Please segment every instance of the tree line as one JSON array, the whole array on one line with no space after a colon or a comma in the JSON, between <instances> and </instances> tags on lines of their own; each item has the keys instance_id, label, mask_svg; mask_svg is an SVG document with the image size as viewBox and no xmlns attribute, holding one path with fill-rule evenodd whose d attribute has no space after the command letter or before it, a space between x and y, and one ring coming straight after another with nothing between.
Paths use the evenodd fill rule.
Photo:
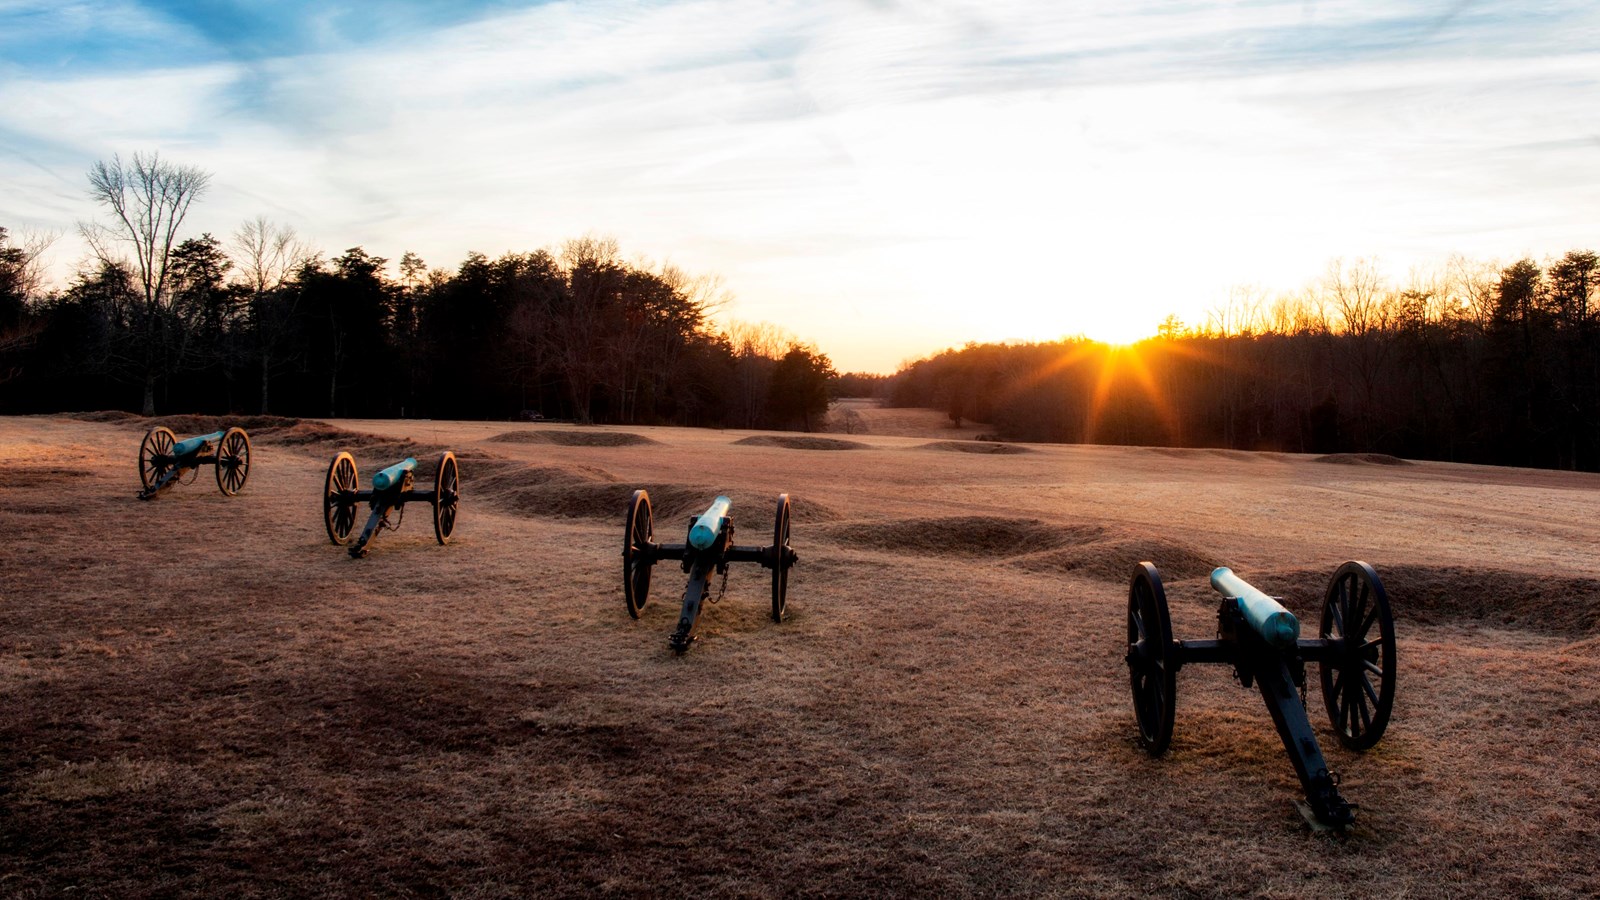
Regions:
<instances>
[{"instance_id":1,"label":"tree line","mask_svg":"<svg viewBox=\"0 0 1600 900\"><path fill-rule=\"evenodd\" d=\"M1526 258L1507 266L1458 258L1436 273L1418 273L1396 286L1370 261L1334 262L1322 279L1297 294L1273 297L1241 289L1211 311L1205 323L1192 327L1169 317L1155 337L1126 349L1080 339L1041 343L969 344L904 366L886 390L893 405L941 407L954 419L989 423L1000 439L1315 452L1379 452L1401 457L1600 471L1600 313L1596 301L1600 259L1593 251L1575 250L1542 263Z\"/></svg>"},{"instance_id":2,"label":"tree line","mask_svg":"<svg viewBox=\"0 0 1600 900\"><path fill-rule=\"evenodd\" d=\"M12 241L0 227L0 410L15 413L115 407L143 412L244 412L341 417L558 418L582 422L659 423L758 428L818 428L826 414L833 365L819 350L767 324L714 328L709 317L724 299L715 279L692 277L675 266L625 260L615 240L588 236L565 241L560 247L491 258L473 252L453 270L431 268L409 251L398 261L398 279L387 276L387 260L356 246L331 259L312 249L290 229L261 218L245 222L226 241L209 234L179 238L189 207L204 195L210 175L151 154L96 163L89 173L90 193L103 218L78 226L92 253L66 289L45 291L38 264L45 240Z\"/></svg>"}]
</instances>

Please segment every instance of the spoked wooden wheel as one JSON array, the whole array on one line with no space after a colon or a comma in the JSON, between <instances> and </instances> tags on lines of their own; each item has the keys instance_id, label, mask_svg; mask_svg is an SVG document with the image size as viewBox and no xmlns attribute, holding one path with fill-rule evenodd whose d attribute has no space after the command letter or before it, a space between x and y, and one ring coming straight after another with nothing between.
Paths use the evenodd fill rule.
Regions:
<instances>
[{"instance_id":1,"label":"spoked wooden wheel","mask_svg":"<svg viewBox=\"0 0 1600 900\"><path fill-rule=\"evenodd\" d=\"M781 622L785 613L788 571L794 562L794 555L790 545L790 520L791 516L789 496L785 493L779 497L775 518L773 547L775 553L774 564L772 568L772 596L771 617L774 622Z\"/></svg>"},{"instance_id":2,"label":"spoked wooden wheel","mask_svg":"<svg viewBox=\"0 0 1600 900\"><path fill-rule=\"evenodd\" d=\"M1373 746L1384 734L1392 711L1396 677L1396 647L1393 618L1385 590L1376 572L1365 562L1351 561L1341 566L1334 575L1327 590L1320 629L1322 639L1341 642L1342 652L1321 665L1320 676L1323 696L1330 719L1341 743L1352 750L1364 750Z\"/></svg>"},{"instance_id":3,"label":"spoked wooden wheel","mask_svg":"<svg viewBox=\"0 0 1600 900\"><path fill-rule=\"evenodd\" d=\"M624 592L628 613L633 619L638 619L648 599L652 569L654 560L650 553L653 537L653 515L648 495L645 490L635 490L631 498L626 521L625 542L623 550L624 568Z\"/></svg>"},{"instance_id":4,"label":"spoked wooden wheel","mask_svg":"<svg viewBox=\"0 0 1600 900\"><path fill-rule=\"evenodd\" d=\"M1161 756L1168 748L1173 733L1175 710L1175 679L1177 664L1172 643L1169 611L1161 579L1155 566L1148 562L1140 562L1130 584L1127 612L1127 662L1141 743L1152 756Z\"/></svg>"},{"instance_id":5,"label":"spoked wooden wheel","mask_svg":"<svg viewBox=\"0 0 1600 900\"><path fill-rule=\"evenodd\" d=\"M351 454L341 451L334 458L330 464L325 482L324 505L325 524L329 538L336 545L347 545L357 517L359 503L354 496L359 488L358 470Z\"/></svg>"},{"instance_id":6,"label":"spoked wooden wheel","mask_svg":"<svg viewBox=\"0 0 1600 900\"><path fill-rule=\"evenodd\" d=\"M155 486L171 470L174 464L172 450L175 444L174 432L165 427L158 426L148 431L141 443L139 454L139 471L142 487L147 491L153 490Z\"/></svg>"},{"instance_id":7,"label":"spoked wooden wheel","mask_svg":"<svg viewBox=\"0 0 1600 900\"><path fill-rule=\"evenodd\" d=\"M242 428L232 427L227 430L220 442L216 454L215 475L220 491L228 496L234 496L242 489L248 478L251 456L251 445L247 434Z\"/></svg>"},{"instance_id":8,"label":"spoked wooden wheel","mask_svg":"<svg viewBox=\"0 0 1600 900\"><path fill-rule=\"evenodd\" d=\"M456 519L459 494L459 476L457 462L452 452L446 451L440 458L436 475L433 503L435 533L438 544L447 544L451 537Z\"/></svg>"}]
</instances>

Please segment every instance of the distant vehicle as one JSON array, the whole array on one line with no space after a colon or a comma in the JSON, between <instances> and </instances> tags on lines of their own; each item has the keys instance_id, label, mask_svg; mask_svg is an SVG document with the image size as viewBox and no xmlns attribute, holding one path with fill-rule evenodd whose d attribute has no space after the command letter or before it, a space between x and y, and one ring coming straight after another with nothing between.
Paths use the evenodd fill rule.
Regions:
<instances>
[{"instance_id":1,"label":"distant vehicle","mask_svg":"<svg viewBox=\"0 0 1600 900\"><path fill-rule=\"evenodd\" d=\"M523 410L520 415L521 420L526 421L543 421L546 417L540 412L536 410Z\"/></svg>"}]
</instances>

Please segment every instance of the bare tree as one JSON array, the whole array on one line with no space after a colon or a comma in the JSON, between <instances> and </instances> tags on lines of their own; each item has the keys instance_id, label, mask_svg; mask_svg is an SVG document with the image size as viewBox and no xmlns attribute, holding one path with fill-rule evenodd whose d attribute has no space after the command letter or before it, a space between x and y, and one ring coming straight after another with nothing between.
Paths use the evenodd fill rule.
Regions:
<instances>
[{"instance_id":1,"label":"bare tree","mask_svg":"<svg viewBox=\"0 0 1600 900\"><path fill-rule=\"evenodd\" d=\"M273 225L265 216L258 216L242 224L234 233L228 245L235 262L236 281L250 291L250 318L257 339L260 362L260 413L269 414L269 387L278 343L294 312L292 301L285 303L279 290L288 279L315 256L315 250L299 239L292 227Z\"/></svg>"},{"instance_id":2,"label":"bare tree","mask_svg":"<svg viewBox=\"0 0 1600 900\"><path fill-rule=\"evenodd\" d=\"M587 424L593 421L592 404L595 390L602 382L609 368L604 345L607 331L607 318L618 313L624 271L616 238L589 236L566 241L558 258L567 274L569 289L551 311L554 326L545 333L552 358L565 377L575 417L581 423Z\"/></svg>"},{"instance_id":3,"label":"bare tree","mask_svg":"<svg viewBox=\"0 0 1600 900\"><path fill-rule=\"evenodd\" d=\"M128 163L115 154L111 162L97 161L89 170L90 197L110 214L111 224L80 223L78 229L101 264L118 264L132 251L135 281L142 294L142 308L137 312L135 353L141 365L144 384L143 413L153 415L155 379L170 372L176 362L167 351L175 324L167 321L169 268L179 229L192 204L206 189L211 175L197 167L180 165L162 160L159 153L135 153Z\"/></svg>"}]
</instances>

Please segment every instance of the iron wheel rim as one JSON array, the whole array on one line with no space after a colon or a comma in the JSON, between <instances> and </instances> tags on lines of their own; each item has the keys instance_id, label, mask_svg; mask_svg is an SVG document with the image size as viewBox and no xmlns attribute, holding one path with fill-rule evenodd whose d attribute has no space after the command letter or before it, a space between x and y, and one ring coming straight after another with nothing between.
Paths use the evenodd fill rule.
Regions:
<instances>
[{"instance_id":1,"label":"iron wheel rim","mask_svg":"<svg viewBox=\"0 0 1600 900\"><path fill-rule=\"evenodd\" d=\"M1358 560L1344 563L1331 578L1325 598L1320 629L1320 638L1339 642L1341 651L1335 659L1320 666L1320 679L1325 705L1333 728L1341 744L1352 750L1369 750L1382 736L1391 717L1396 679L1396 647L1392 611L1383 584L1371 566Z\"/></svg>"},{"instance_id":2,"label":"iron wheel rim","mask_svg":"<svg viewBox=\"0 0 1600 900\"><path fill-rule=\"evenodd\" d=\"M434 500L434 522L436 537L439 544L444 545L450 541L456 520L459 495L459 475L457 462L452 452L447 451L441 456L436 477Z\"/></svg>"},{"instance_id":3,"label":"iron wheel rim","mask_svg":"<svg viewBox=\"0 0 1600 900\"><path fill-rule=\"evenodd\" d=\"M623 577L626 608L631 618L638 619L648 600L653 562L649 557L647 549L653 542L653 514L647 491L637 489L631 497L625 528L623 555Z\"/></svg>"},{"instance_id":4,"label":"iron wheel rim","mask_svg":"<svg viewBox=\"0 0 1600 900\"><path fill-rule=\"evenodd\" d=\"M159 465L154 458L158 456L172 459L171 451L176 442L174 433L166 427L159 426L148 431L141 443L139 454L139 470L142 487L147 490L151 490L174 465Z\"/></svg>"},{"instance_id":5,"label":"iron wheel rim","mask_svg":"<svg viewBox=\"0 0 1600 900\"><path fill-rule=\"evenodd\" d=\"M1127 612L1127 661L1132 695L1141 744L1151 756L1161 756L1169 746L1173 732L1175 712L1175 661L1172 651L1170 616L1162 582L1155 566L1148 562L1140 562L1130 583Z\"/></svg>"},{"instance_id":6,"label":"iron wheel rim","mask_svg":"<svg viewBox=\"0 0 1600 900\"><path fill-rule=\"evenodd\" d=\"M227 430L218 447L215 474L219 489L225 496L236 496L248 480L251 457L251 447L248 436L241 428L234 427Z\"/></svg>"},{"instance_id":7,"label":"iron wheel rim","mask_svg":"<svg viewBox=\"0 0 1600 900\"><path fill-rule=\"evenodd\" d=\"M359 504L352 499L346 501L346 497L359 489L359 477L357 468L352 456L348 452L340 451L330 463L325 483L324 506L325 527L332 543L342 546L348 543L355 524Z\"/></svg>"},{"instance_id":8,"label":"iron wheel rim","mask_svg":"<svg viewBox=\"0 0 1600 900\"><path fill-rule=\"evenodd\" d=\"M791 564L789 560L791 525L791 512L789 494L780 494L775 515L774 542L775 558L771 577L772 581L771 617L774 622L782 622L786 609L786 600L788 573Z\"/></svg>"}]
</instances>

